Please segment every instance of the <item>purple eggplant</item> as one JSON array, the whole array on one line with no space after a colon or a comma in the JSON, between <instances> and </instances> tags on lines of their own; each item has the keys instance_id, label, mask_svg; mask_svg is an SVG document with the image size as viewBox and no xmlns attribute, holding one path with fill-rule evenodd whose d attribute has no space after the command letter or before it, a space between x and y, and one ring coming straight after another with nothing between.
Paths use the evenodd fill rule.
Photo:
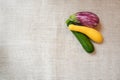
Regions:
<instances>
[{"instance_id":1,"label":"purple eggplant","mask_svg":"<svg viewBox=\"0 0 120 80\"><path fill-rule=\"evenodd\" d=\"M73 23L79 24L85 26L91 27L92 28L96 27L99 23L99 17L94 13L86 11L82 12L78 12L74 14L69 17L69 20L75 22Z\"/></svg>"}]
</instances>

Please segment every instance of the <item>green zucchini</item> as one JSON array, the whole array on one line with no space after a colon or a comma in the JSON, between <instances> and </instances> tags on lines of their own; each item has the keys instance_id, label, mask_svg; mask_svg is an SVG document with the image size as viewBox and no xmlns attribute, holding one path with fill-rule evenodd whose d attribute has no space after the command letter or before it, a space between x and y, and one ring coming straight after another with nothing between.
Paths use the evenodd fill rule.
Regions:
<instances>
[{"instance_id":1,"label":"green zucchini","mask_svg":"<svg viewBox=\"0 0 120 80\"><path fill-rule=\"evenodd\" d=\"M88 37L84 34L79 32L71 31L77 39L81 44L83 48L84 48L86 52L91 53L94 51L94 46ZM66 21L67 26L70 26L68 25L73 24L79 25L81 24L77 24L72 21L69 19Z\"/></svg>"}]
</instances>

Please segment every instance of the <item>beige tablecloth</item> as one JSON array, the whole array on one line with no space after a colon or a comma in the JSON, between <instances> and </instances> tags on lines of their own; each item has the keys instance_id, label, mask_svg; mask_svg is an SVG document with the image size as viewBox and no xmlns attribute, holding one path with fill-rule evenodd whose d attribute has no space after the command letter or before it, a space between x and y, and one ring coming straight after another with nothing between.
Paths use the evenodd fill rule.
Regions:
<instances>
[{"instance_id":1,"label":"beige tablecloth","mask_svg":"<svg viewBox=\"0 0 120 80\"><path fill-rule=\"evenodd\" d=\"M120 0L0 0L0 80L120 80ZM99 29L101 33L102 33L104 37L104 41L102 44L98 44L94 43L95 49L94 55L87 54L73 35L66 27L65 21L69 15L79 11L90 11L96 13L100 18L101 23Z\"/></svg>"}]
</instances>

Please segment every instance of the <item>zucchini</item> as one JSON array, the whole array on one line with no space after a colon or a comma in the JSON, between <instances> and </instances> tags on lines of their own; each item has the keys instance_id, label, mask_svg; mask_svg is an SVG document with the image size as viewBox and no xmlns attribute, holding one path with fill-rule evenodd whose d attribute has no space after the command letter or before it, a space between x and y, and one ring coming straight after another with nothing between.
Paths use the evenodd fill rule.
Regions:
<instances>
[{"instance_id":1,"label":"zucchini","mask_svg":"<svg viewBox=\"0 0 120 80\"><path fill-rule=\"evenodd\" d=\"M71 31L77 39L79 41L86 52L91 53L94 51L94 46L88 37L84 34L79 32ZM71 24L79 25L81 24L77 24L72 21L69 19L66 21L67 26L69 26Z\"/></svg>"}]
</instances>

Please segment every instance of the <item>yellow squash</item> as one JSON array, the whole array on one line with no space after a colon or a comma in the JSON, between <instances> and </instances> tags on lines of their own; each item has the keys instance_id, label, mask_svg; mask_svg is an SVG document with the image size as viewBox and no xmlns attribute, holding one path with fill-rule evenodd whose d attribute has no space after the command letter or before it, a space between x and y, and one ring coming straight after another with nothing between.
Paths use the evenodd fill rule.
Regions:
<instances>
[{"instance_id":1,"label":"yellow squash","mask_svg":"<svg viewBox=\"0 0 120 80\"><path fill-rule=\"evenodd\" d=\"M101 33L96 30L95 29L83 26L80 26L71 24L71 26L70 24L68 28L72 31L75 31L80 32L86 35L92 40L97 43L99 43L103 42L103 37Z\"/></svg>"}]
</instances>

